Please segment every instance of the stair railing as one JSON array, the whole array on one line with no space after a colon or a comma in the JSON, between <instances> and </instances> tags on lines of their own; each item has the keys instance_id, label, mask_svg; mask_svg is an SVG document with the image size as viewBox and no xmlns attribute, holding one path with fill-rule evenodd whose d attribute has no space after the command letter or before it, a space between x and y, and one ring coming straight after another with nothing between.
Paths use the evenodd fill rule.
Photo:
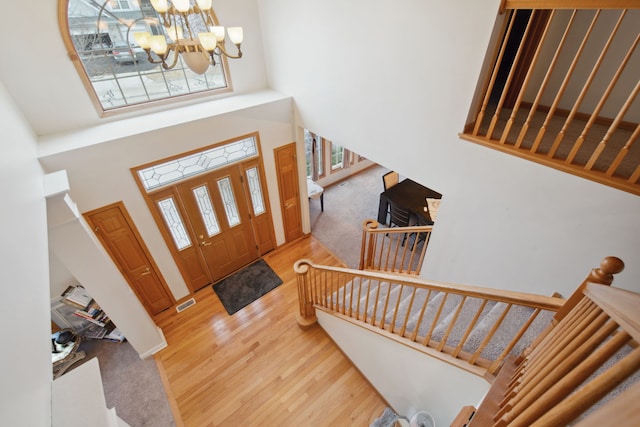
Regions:
<instances>
[{"instance_id":1,"label":"stair railing","mask_svg":"<svg viewBox=\"0 0 640 427\"><path fill-rule=\"evenodd\" d=\"M298 280L299 302L298 322L301 328L309 327L317 321L315 310L321 310L357 324L480 376L492 378L508 355L521 353L524 349L524 338L531 335L532 325L545 329L539 323L544 316L537 320L541 313L553 314L563 306L565 299L524 293L422 280L412 276L317 265L305 258L296 262L294 267ZM517 327L505 327L505 320L523 312L527 313ZM484 328L480 336L477 327L481 322L487 322L486 314L492 309L492 323ZM546 322L551 320L550 314Z\"/></svg>"},{"instance_id":2,"label":"stair railing","mask_svg":"<svg viewBox=\"0 0 640 427\"><path fill-rule=\"evenodd\" d=\"M364 270L371 270L415 275L419 274L423 263L433 226L422 226L379 228L379 224L376 220L368 219L363 222L362 245L359 269Z\"/></svg>"},{"instance_id":3,"label":"stair railing","mask_svg":"<svg viewBox=\"0 0 640 427\"><path fill-rule=\"evenodd\" d=\"M625 426L637 426L640 410L637 405L640 394L640 318L640 294L607 286L615 272L621 271L624 265L620 259L610 257L584 282L555 317L557 323L520 358L508 358L482 403L469 421L455 423L451 426L493 426L497 427L534 426L557 426L574 425L585 427L606 425Z\"/></svg>"}]
</instances>

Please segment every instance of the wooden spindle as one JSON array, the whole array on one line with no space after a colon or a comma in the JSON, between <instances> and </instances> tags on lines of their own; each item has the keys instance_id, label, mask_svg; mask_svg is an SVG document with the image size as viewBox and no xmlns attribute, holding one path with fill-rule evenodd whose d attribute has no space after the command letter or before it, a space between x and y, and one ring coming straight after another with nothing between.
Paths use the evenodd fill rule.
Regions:
<instances>
[{"instance_id":1,"label":"wooden spindle","mask_svg":"<svg viewBox=\"0 0 640 427\"><path fill-rule=\"evenodd\" d=\"M504 349L497 359L492 363L488 369L489 373L495 373L498 369L502 362L511 351L526 332L532 323L542 310L538 308L534 310L532 314L522 326L514 336L509 343Z\"/></svg>"},{"instance_id":2,"label":"wooden spindle","mask_svg":"<svg viewBox=\"0 0 640 427\"><path fill-rule=\"evenodd\" d=\"M623 160L629 152L633 144L640 136L640 124L639 124L625 144L623 148L619 151L617 155L607 170L605 174L611 178Z\"/></svg>"},{"instance_id":3,"label":"wooden spindle","mask_svg":"<svg viewBox=\"0 0 640 427\"><path fill-rule=\"evenodd\" d=\"M502 133L500 140L500 144L505 144L514 122L516 118L525 93L530 82L534 70L538 62L539 56L546 39L550 25L550 24L556 11L554 8L549 16L546 16L546 21L543 32L537 45L523 82L512 110L509 118ZM535 21L533 13L532 15L531 22ZM527 39L523 38L523 46ZM516 144L516 149L520 146Z\"/></svg>"},{"instance_id":4,"label":"wooden spindle","mask_svg":"<svg viewBox=\"0 0 640 427\"><path fill-rule=\"evenodd\" d=\"M486 138L491 139L494 130L506 98L510 86L516 70L516 65L524 50L525 43L520 43L517 50L505 83L499 100L490 123ZM533 19L538 12L537 10L534 10L529 17L522 40L526 40L532 25Z\"/></svg>"},{"instance_id":5,"label":"wooden spindle","mask_svg":"<svg viewBox=\"0 0 640 427\"><path fill-rule=\"evenodd\" d=\"M569 84L569 82L581 57L586 45L600 14L601 10L596 10L596 11L588 29L587 30L578 49L575 54L571 64L566 73L550 109L541 127L540 128L533 144L536 147L538 147L543 138L547 128L555 114L560 101L562 98Z\"/></svg>"},{"instance_id":6,"label":"wooden spindle","mask_svg":"<svg viewBox=\"0 0 640 427\"><path fill-rule=\"evenodd\" d=\"M617 22L610 34L607 41L601 50L600 54L593 67L579 94L574 103L572 108L554 142L550 151L550 156L553 157L563 138L578 111L592 84L600 67L604 61L605 56L609 51L610 46L612 45L614 38L618 31L626 14L626 10L623 10L619 17ZM599 111L594 111L590 117L598 117Z\"/></svg>"},{"instance_id":7,"label":"wooden spindle","mask_svg":"<svg viewBox=\"0 0 640 427\"><path fill-rule=\"evenodd\" d=\"M578 10L573 10L572 14L566 26L562 37L556 49L553 57L540 86L530 110L516 141L516 148L520 147L528 131L531 122L538 108L540 101L553 73L561 52L568 38L568 35L573 25L577 11ZM533 154L537 151L538 145L533 144L530 150Z\"/></svg>"},{"instance_id":8,"label":"wooden spindle","mask_svg":"<svg viewBox=\"0 0 640 427\"><path fill-rule=\"evenodd\" d=\"M470 364L475 364L479 357L493 337L496 332L504 320L504 319L513 305L510 302L505 309L501 314L501 315L497 320L491 329L487 334L477 350L474 353L469 361Z\"/></svg>"},{"instance_id":9,"label":"wooden spindle","mask_svg":"<svg viewBox=\"0 0 640 427\"><path fill-rule=\"evenodd\" d=\"M417 338L417 335L419 330L419 326L421 323L431 298L432 294L432 290L430 289L429 289L425 300L420 311L416 325L416 326L412 334L410 339L415 342Z\"/></svg>"},{"instance_id":10,"label":"wooden spindle","mask_svg":"<svg viewBox=\"0 0 640 427\"><path fill-rule=\"evenodd\" d=\"M459 343L452 353L452 357L457 357L461 351L466 341L471 333L475 327L482 313L488 302L488 299L483 299L482 303L476 312L473 318L469 324L462 337Z\"/></svg>"},{"instance_id":11,"label":"wooden spindle","mask_svg":"<svg viewBox=\"0 0 640 427\"><path fill-rule=\"evenodd\" d=\"M461 302L459 303L457 308L455 311L454 315L450 321L448 326L437 348L438 351L442 351L452 330L454 327L460 314L467 299L467 295L464 295Z\"/></svg>"},{"instance_id":12,"label":"wooden spindle","mask_svg":"<svg viewBox=\"0 0 640 427\"><path fill-rule=\"evenodd\" d=\"M490 77L489 83L487 86L481 107L476 119L475 124L472 135L478 135L478 133L491 98L491 94L498 76L499 69L506 51L507 43L514 25L516 11L511 11L508 20L508 26L502 41L500 49Z\"/></svg>"},{"instance_id":13,"label":"wooden spindle","mask_svg":"<svg viewBox=\"0 0 640 427\"><path fill-rule=\"evenodd\" d=\"M425 336L423 343L423 345L428 346L433 332L440 320L441 315L446 302L450 294L446 292L438 308L435 316L432 321L428 332Z\"/></svg>"},{"instance_id":14,"label":"wooden spindle","mask_svg":"<svg viewBox=\"0 0 640 427\"><path fill-rule=\"evenodd\" d=\"M607 131L605 135L596 148L584 168L590 171L599 157L606 147L608 142L616 130L633 103L640 90L640 79L633 90L630 94Z\"/></svg>"}]
</instances>

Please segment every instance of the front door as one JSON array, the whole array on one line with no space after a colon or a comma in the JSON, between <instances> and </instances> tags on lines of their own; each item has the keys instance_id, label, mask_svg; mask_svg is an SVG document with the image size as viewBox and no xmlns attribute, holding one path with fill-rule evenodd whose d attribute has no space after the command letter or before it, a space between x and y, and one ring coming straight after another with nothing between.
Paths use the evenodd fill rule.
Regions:
<instances>
[{"instance_id":1,"label":"front door","mask_svg":"<svg viewBox=\"0 0 640 427\"><path fill-rule=\"evenodd\" d=\"M84 214L87 221L132 288L138 298L151 315L155 315L172 306L174 301L165 282L156 267L148 251L122 203L117 203Z\"/></svg>"},{"instance_id":2,"label":"front door","mask_svg":"<svg viewBox=\"0 0 640 427\"><path fill-rule=\"evenodd\" d=\"M191 224L197 242L214 281L218 280L255 260L258 256L258 249L250 222L250 216L241 180L240 168L236 165L198 177L189 180L177 186L179 195L184 205L185 213Z\"/></svg>"}]
</instances>

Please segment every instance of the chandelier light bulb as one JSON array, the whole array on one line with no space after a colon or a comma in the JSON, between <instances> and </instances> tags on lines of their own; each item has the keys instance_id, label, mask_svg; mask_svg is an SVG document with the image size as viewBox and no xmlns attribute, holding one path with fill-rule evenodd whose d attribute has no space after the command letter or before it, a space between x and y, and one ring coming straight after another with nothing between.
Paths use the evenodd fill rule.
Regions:
<instances>
[{"instance_id":1,"label":"chandelier light bulb","mask_svg":"<svg viewBox=\"0 0 640 427\"><path fill-rule=\"evenodd\" d=\"M213 34L215 34L216 39L218 42L222 42L224 40L225 36L225 27L223 26L212 26L211 25L210 30Z\"/></svg>"},{"instance_id":2,"label":"chandelier light bulb","mask_svg":"<svg viewBox=\"0 0 640 427\"><path fill-rule=\"evenodd\" d=\"M167 52L168 46L164 35L156 35L150 37L150 47L153 52L160 56L164 56Z\"/></svg>"},{"instance_id":3,"label":"chandelier light bulb","mask_svg":"<svg viewBox=\"0 0 640 427\"><path fill-rule=\"evenodd\" d=\"M153 7L156 11L160 13L164 13L168 11L169 9L169 5L167 0L150 0L151 3Z\"/></svg>"},{"instance_id":4,"label":"chandelier light bulb","mask_svg":"<svg viewBox=\"0 0 640 427\"><path fill-rule=\"evenodd\" d=\"M173 5L177 11L184 13L188 12L188 11L190 7L190 1L188 0L172 0Z\"/></svg>"},{"instance_id":5,"label":"chandelier light bulb","mask_svg":"<svg viewBox=\"0 0 640 427\"><path fill-rule=\"evenodd\" d=\"M202 10L207 10L211 9L212 5L212 0L196 0L197 2L198 7Z\"/></svg>"},{"instance_id":6,"label":"chandelier light bulb","mask_svg":"<svg viewBox=\"0 0 640 427\"><path fill-rule=\"evenodd\" d=\"M228 27L227 32L231 41L236 45L240 45L242 43L243 39L243 31L242 27Z\"/></svg>"},{"instance_id":7,"label":"chandelier light bulb","mask_svg":"<svg viewBox=\"0 0 640 427\"><path fill-rule=\"evenodd\" d=\"M135 41L140 47L144 49L148 49L150 48L151 38L151 34L148 32L134 32L133 35Z\"/></svg>"},{"instance_id":8,"label":"chandelier light bulb","mask_svg":"<svg viewBox=\"0 0 640 427\"><path fill-rule=\"evenodd\" d=\"M214 50L216 48L217 44L217 39L215 34L211 32L204 32L198 34L198 37L202 46L206 51L210 52Z\"/></svg>"}]
</instances>

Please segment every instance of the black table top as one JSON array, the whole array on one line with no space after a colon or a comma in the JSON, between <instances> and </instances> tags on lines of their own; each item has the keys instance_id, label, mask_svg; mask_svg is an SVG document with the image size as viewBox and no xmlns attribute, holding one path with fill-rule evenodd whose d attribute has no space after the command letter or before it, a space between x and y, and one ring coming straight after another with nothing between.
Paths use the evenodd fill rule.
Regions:
<instances>
[{"instance_id":1,"label":"black table top","mask_svg":"<svg viewBox=\"0 0 640 427\"><path fill-rule=\"evenodd\" d=\"M413 214L421 216L429 222L427 223L433 223L428 213L423 210L427 205L426 198L440 199L443 195L410 179L406 179L384 191L380 196L381 202L385 201L385 204L391 201L408 210Z\"/></svg>"}]
</instances>

